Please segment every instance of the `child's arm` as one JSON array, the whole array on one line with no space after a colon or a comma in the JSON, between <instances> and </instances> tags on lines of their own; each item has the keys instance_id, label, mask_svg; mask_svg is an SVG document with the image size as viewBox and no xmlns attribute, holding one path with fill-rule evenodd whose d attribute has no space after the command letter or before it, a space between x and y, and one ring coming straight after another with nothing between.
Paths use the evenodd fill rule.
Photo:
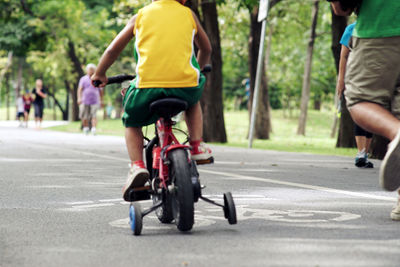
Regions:
<instances>
[{"instance_id":1,"label":"child's arm","mask_svg":"<svg viewBox=\"0 0 400 267\"><path fill-rule=\"evenodd\" d=\"M133 32L137 15L134 15L130 20L124 28L116 37L108 47L103 54L100 60L97 68L94 74L91 78L92 81L96 80L100 80L102 82L98 87L104 87L107 83L108 80L106 76L106 72L108 69L115 61L126 46L133 37L134 36Z\"/></svg>"},{"instance_id":2,"label":"child's arm","mask_svg":"<svg viewBox=\"0 0 400 267\"><path fill-rule=\"evenodd\" d=\"M209 40L208 37L200 23L196 15L192 12L197 28L197 33L195 37L195 43L199 49L197 57L197 60L201 69L203 69L206 64L209 63L210 58L212 50L212 48Z\"/></svg>"}]
</instances>

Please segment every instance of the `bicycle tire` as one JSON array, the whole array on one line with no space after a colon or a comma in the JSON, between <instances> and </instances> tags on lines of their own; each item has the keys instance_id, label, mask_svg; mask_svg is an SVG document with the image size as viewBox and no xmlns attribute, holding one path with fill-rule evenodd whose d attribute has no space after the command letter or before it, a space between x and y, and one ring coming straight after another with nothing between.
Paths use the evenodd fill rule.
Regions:
<instances>
[{"instance_id":1,"label":"bicycle tire","mask_svg":"<svg viewBox=\"0 0 400 267\"><path fill-rule=\"evenodd\" d=\"M190 169L187 153L184 149L177 149L171 151L168 156L170 163L169 169L172 182L175 188L171 194L172 205L172 209L175 221L177 228L181 231L188 231L192 229L194 222L194 197L192 184L191 180Z\"/></svg>"},{"instance_id":2,"label":"bicycle tire","mask_svg":"<svg viewBox=\"0 0 400 267\"><path fill-rule=\"evenodd\" d=\"M158 219L161 223L167 224L171 223L174 219L172 208L171 199L171 195L167 193L165 194L166 193L162 194L154 194L152 198L153 200L153 204L154 204L158 203L161 199L163 201L162 206L155 210L155 213Z\"/></svg>"}]
</instances>

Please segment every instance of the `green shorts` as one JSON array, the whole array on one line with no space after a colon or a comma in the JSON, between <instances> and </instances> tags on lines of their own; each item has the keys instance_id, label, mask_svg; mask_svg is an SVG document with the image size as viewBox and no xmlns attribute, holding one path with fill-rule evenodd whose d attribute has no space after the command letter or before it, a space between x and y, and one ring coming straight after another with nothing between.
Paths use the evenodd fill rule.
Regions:
<instances>
[{"instance_id":1,"label":"green shorts","mask_svg":"<svg viewBox=\"0 0 400 267\"><path fill-rule=\"evenodd\" d=\"M187 101L190 108L200 100L202 94L206 79L204 75L201 75L198 87L178 88L146 88L140 89L135 87L137 81L133 81L127 91L123 100L124 114L123 112L122 120L125 127L141 127L155 123L159 117L155 114L150 112L149 105L154 101L164 98L170 97L174 97Z\"/></svg>"}]
</instances>

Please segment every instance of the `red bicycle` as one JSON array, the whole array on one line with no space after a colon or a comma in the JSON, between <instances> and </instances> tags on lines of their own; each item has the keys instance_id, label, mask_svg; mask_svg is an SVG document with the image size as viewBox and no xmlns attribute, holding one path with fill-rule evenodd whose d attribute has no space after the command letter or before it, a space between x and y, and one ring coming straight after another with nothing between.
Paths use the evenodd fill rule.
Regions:
<instances>
[{"instance_id":1,"label":"red bicycle","mask_svg":"<svg viewBox=\"0 0 400 267\"><path fill-rule=\"evenodd\" d=\"M132 202L130 206L130 224L134 235L141 235L142 229L143 217L154 211L161 223L170 223L174 220L177 227L180 231L188 231L192 229L194 222L194 204L200 199L220 207L223 209L225 218L228 220L229 224L236 224L237 222L235 206L231 192L223 193L224 205L202 196L201 192L204 187L200 183L196 162L190 158L190 146L187 145L188 139L182 145L175 136L173 127L176 123L173 119L174 116L188 108L187 102L177 98L164 98L152 102L149 107L150 111L158 115L159 119L156 123L156 131L155 136L152 140L145 138L148 141L144 148L147 168L151 177L149 185L139 191L134 189L129 192ZM132 80L135 76L127 75L121 75L108 78L108 84L115 83L120 83L127 80ZM153 200L153 205L149 208L145 210L141 209L138 201L151 199ZM210 163L214 160L210 158Z\"/></svg>"}]
</instances>

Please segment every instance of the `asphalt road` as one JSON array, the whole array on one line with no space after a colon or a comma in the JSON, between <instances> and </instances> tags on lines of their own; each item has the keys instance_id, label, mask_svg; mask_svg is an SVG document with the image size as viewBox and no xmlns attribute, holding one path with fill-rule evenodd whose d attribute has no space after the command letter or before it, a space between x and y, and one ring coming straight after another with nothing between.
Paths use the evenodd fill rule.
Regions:
<instances>
[{"instance_id":1,"label":"asphalt road","mask_svg":"<svg viewBox=\"0 0 400 267\"><path fill-rule=\"evenodd\" d=\"M121 191L128 169L128 161L123 138L116 137L94 136L12 128L0 128L0 266L218 266L400 266L400 241L399 234L400 222L392 222L388 214L396 201L396 194L382 191L378 185L378 173L379 161L373 161L377 168L371 170L354 168L352 158L243 149L218 146L212 146L216 160L215 165L200 167L201 182L208 187L202 193L216 200L221 200L223 192L231 191L237 207L238 225L228 225L221 210L204 202L197 203L194 229L188 234L181 234L174 225L161 225L152 213L144 219L144 228L141 236L133 236L128 224L129 204L121 200ZM148 201L141 204L145 207L151 205Z\"/></svg>"}]
</instances>

